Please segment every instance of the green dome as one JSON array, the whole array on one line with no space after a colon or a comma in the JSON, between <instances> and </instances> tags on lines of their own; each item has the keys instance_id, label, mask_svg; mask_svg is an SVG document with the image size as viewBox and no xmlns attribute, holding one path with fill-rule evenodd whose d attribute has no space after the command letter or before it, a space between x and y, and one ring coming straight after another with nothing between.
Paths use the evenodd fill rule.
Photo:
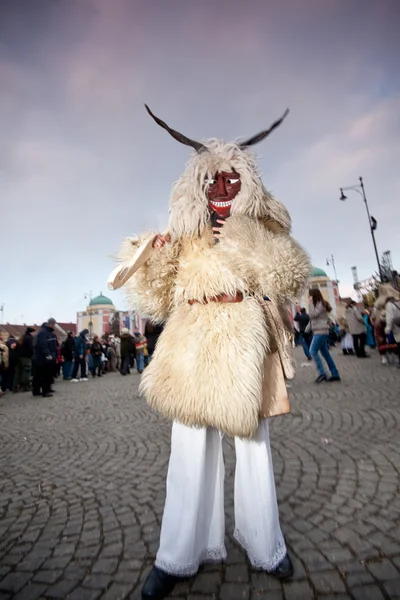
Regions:
<instances>
[{"instance_id":1,"label":"green dome","mask_svg":"<svg viewBox=\"0 0 400 600\"><path fill-rule=\"evenodd\" d=\"M313 267L311 277L327 277L327 275L325 271L319 268Z\"/></svg>"},{"instance_id":2,"label":"green dome","mask_svg":"<svg viewBox=\"0 0 400 600\"><path fill-rule=\"evenodd\" d=\"M91 300L89 305L91 306L104 305L113 305L113 304L112 300L106 297L100 292L100 295L96 297Z\"/></svg>"}]
</instances>

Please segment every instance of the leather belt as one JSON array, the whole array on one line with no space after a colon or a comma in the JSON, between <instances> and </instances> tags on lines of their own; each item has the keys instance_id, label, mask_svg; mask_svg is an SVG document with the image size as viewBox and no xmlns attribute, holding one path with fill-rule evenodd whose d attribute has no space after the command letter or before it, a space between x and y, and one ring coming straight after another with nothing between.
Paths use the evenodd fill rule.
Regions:
<instances>
[{"instance_id":1,"label":"leather belt","mask_svg":"<svg viewBox=\"0 0 400 600\"><path fill-rule=\"evenodd\" d=\"M192 300L188 300L188 305L199 304L207 304L211 302L226 303L237 303L243 301L243 294L237 291L235 295L223 294L208 298L204 298L202 301L194 299Z\"/></svg>"}]
</instances>

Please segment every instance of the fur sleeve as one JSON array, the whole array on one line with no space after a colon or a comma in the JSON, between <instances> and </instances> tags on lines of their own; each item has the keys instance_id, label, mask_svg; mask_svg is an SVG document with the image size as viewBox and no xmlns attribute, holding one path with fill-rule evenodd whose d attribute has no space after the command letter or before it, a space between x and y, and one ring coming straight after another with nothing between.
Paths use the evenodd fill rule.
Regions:
<instances>
[{"instance_id":1,"label":"fur sleeve","mask_svg":"<svg viewBox=\"0 0 400 600\"><path fill-rule=\"evenodd\" d=\"M250 291L265 296L278 303L298 300L305 287L311 272L311 265L308 255L300 245L287 233L279 233L266 229L262 223L244 215L234 215L227 220L222 229L219 251L227 256L229 261L234 261L241 271L242 276L246 278Z\"/></svg>"},{"instance_id":2,"label":"fur sleeve","mask_svg":"<svg viewBox=\"0 0 400 600\"><path fill-rule=\"evenodd\" d=\"M159 249L155 249L148 261L130 278L124 286L129 305L141 315L149 318L156 323L162 323L167 319L172 309L173 291L176 275L179 248L177 243L170 243ZM130 259L144 241L145 242L150 235L145 238L129 238L124 241L117 257L119 261L124 262Z\"/></svg>"}]
</instances>

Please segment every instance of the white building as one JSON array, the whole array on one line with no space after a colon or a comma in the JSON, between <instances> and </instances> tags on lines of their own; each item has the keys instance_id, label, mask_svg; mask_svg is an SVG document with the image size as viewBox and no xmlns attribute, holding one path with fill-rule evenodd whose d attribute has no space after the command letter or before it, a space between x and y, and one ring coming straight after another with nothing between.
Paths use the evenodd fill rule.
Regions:
<instances>
[{"instance_id":1,"label":"white building","mask_svg":"<svg viewBox=\"0 0 400 600\"><path fill-rule=\"evenodd\" d=\"M112 333L112 323L116 313L119 314L120 329L127 327L131 333L137 330L144 331L145 321L133 311L118 311L111 299L105 296L101 293L96 297L91 300L85 311L81 311L77 313L77 329L78 333L84 329L88 330L90 335L97 335L101 337L106 333Z\"/></svg>"},{"instance_id":2,"label":"white building","mask_svg":"<svg viewBox=\"0 0 400 600\"><path fill-rule=\"evenodd\" d=\"M300 307L304 307L308 310L309 301L308 290L310 289L320 289L321 293L325 300L327 300L332 307L332 317L336 319L337 317L337 312L340 301L338 286L337 282L329 278L325 271L319 268L313 267L312 273L308 283L308 287L305 292L299 303ZM295 312L300 308L297 306Z\"/></svg>"}]
</instances>

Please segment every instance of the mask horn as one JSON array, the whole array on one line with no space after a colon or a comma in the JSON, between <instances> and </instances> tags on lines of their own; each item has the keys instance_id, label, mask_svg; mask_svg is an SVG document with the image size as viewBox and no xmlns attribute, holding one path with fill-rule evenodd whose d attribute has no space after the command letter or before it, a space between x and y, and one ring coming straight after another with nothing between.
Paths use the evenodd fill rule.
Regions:
<instances>
[{"instance_id":1,"label":"mask horn","mask_svg":"<svg viewBox=\"0 0 400 600\"><path fill-rule=\"evenodd\" d=\"M258 143L267 137L275 129L280 126L289 113L289 109L286 110L282 117L271 125L270 128L257 134L246 141L239 144L240 149L245 149L246 147L254 145Z\"/></svg>"},{"instance_id":2,"label":"mask horn","mask_svg":"<svg viewBox=\"0 0 400 600\"><path fill-rule=\"evenodd\" d=\"M168 131L171 136L181 143L185 145L190 146L195 149L197 153L200 153L206 149L204 145L185 136L179 132L171 128L163 121L154 115L146 103L145 107L150 116L154 119L157 124Z\"/></svg>"}]
</instances>

